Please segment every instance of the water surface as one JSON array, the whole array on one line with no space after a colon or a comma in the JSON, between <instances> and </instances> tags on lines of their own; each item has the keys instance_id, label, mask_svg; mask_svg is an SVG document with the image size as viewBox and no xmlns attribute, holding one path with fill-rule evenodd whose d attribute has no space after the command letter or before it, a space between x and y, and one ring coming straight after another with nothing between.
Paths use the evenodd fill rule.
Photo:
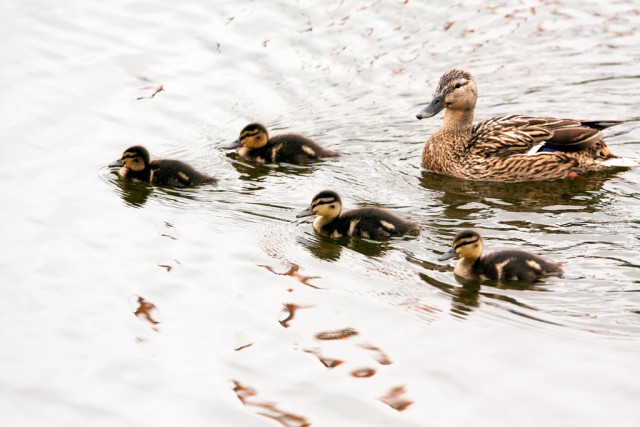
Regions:
<instances>
[{"instance_id":1,"label":"water surface","mask_svg":"<svg viewBox=\"0 0 640 427\"><path fill-rule=\"evenodd\" d=\"M480 87L476 120L508 112L625 121L605 133L615 153L632 157L640 152L640 4L636 1L522 1L443 3L409 1L258 3L189 0L178 4L146 1L50 2L32 0L1 4L0 125L3 199L0 304L0 409L8 425L245 426L637 425L640 414L640 367L640 211L638 170L619 170L562 182L508 184L467 182L426 173L419 168L422 146L442 118L417 121L414 115L428 102L442 73L455 66L472 71ZM460 228L480 228L489 248L526 248L565 264L565 274L531 285L478 284L456 281L450 265L436 262ZM380 243L366 241L336 242L313 234L310 223L294 217L325 187L340 192L346 206L381 205L420 222L421 236ZM246 163L224 149L250 121L263 121L273 132L300 131L343 156L311 166L262 166ZM105 166L133 144L143 144L157 157L178 157L219 178L219 185L190 189L172 189L122 183Z\"/></svg>"}]
</instances>

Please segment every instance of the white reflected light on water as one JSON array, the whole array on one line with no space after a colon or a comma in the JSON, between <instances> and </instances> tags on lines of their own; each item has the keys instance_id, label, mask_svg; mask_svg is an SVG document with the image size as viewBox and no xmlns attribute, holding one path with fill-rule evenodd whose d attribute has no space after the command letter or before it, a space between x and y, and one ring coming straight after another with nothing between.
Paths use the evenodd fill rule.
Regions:
<instances>
[{"instance_id":1,"label":"white reflected light on water","mask_svg":"<svg viewBox=\"0 0 640 427\"><path fill-rule=\"evenodd\" d=\"M605 133L615 153L634 157L640 150L639 2L630 0L610 3L564 1L472 2L441 4L411 1L273 4L188 1L179 4L141 1L51 2L32 0L1 4L0 131L2 208L0 272L0 410L9 425L375 426L474 425L635 425L640 418L637 352L640 326L638 170L622 170L590 177L588 181L511 184L472 183L423 173L418 165L423 143L442 118L415 121L415 114L430 99L441 73L454 66L473 71L480 89L476 119L509 112L626 121ZM476 285L456 282L450 267L435 261L462 227L481 228L488 248L524 247L565 263L565 275L528 286ZM295 215L324 187L340 191L347 207L379 204L420 221L422 232L417 238L387 242L336 242L314 235L308 222L295 220ZM342 153L341 158L306 167L250 165L223 150L249 121L263 121L274 133L297 130ZM132 144L146 145L155 157L178 157L219 178L218 186L181 190L120 183L105 166Z\"/></svg>"}]
</instances>

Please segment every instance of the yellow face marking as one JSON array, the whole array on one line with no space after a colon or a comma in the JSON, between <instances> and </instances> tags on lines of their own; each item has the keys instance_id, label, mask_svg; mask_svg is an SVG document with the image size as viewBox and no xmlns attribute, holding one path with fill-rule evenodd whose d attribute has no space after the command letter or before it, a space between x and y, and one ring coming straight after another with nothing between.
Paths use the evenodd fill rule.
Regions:
<instances>
[{"instance_id":1,"label":"yellow face marking","mask_svg":"<svg viewBox=\"0 0 640 427\"><path fill-rule=\"evenodd\" d=\"M243 146L249 149L255 149L260 148L266 145L268 141L268 137L266 133L260 130L253 130L247 131L241 133L240 137L240 141Z\"/></svg>"},{"instance_id":2,"label":"yellow face marking","mask_svg":"<svg viewBox=\"0 0 640 427\"><path fill-rule=\"evenodd\" d=\"M306 145L302 145L302 147L301 147L304 152L311 157L315 157L317 156L315 151L310 147Z\"/></svg>"},{"instance_id":3,"label":"yellow face marking","mask_svg":"<svg viewBox=\"0 0 640 427\"><path fill-rule=\"evenodd\" d=\"M141 171L145 169L145 165L143 160L141 156L136 155L134 153L127 152L123 154L121 161L122 160L123 167L130 169L134 171Z\"/></svg>"},{"instance_id":4,"label":"yellow face marking","mask_svg":"<svg viewBox=\"0 0 640 427\"><path fill-rule=\"evenodd\" d=\"M480 257L483 248L481 239L475 236L471 237L454 241L453 246L455 250L459 257L465 259L474 260Z\"/></svg>"},{"instance_id":5,"label":"yellow face marking","mask_svg":"<svg viewBox=\"0 0 640 427\"><path fill-rule=\"evenodd\" d=\"M386 230L391 231L395 230L395 226L391 223L387 221L383 220L380 220L380 224L381 224L383 228L388 229Z\"/></svg>"}]
</instances>

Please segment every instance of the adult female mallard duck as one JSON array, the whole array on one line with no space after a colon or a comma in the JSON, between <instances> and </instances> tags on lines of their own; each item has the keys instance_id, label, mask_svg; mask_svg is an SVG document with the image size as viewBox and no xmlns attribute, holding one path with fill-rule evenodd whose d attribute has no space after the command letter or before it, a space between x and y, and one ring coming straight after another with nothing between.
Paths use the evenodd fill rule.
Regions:
<instances>
[{"instance_id":1,"label":"adult female mallard duck","mask_svg":"<svg viewBox=\"0 0 640 427\"><path fill-rule=\"evenodd\" d=\"M418 224L403 218L381 208L372 207L360 208L342 212L342 203L340 197L335 191L326 190L319 193L313 198L310 206L296 215L298 218L313 215L317 216L313 223L313 227L318 233L335 238L346 236L357 236L375 239L379 239L419 232Z\"/></svg>"},{"instance_id":2,"label":"adult female mallard duck","mask_svg":"<svg viewBox=\"0 0 640 427\"><path fill-rule=\"evenodd\" d=\"M118 173L123 179L141 182L148 182L161 185L180 186L182 187L192 185L215 183L216 179L200 172L182 161L167 159L150 160L150 156L148 150L141 146L133 146L124 151L121 158L110 164L109 167L120 167Z\"/></svg>"},{"instance_id":3,"label":"adult female mallard duck","mask_svg":"<svg viewBox=\"0 0 640 427\"><path fill-rule=\"evenodd\" d=\"M236 148L239 155L244 159L261 163L273 163L284 162L298 164L304 164L326 157L333 157L338 156L338 153L325 149L307 137L297 134L283 134L274 136L270 138L267 130L264 125L257 123L252 123L243 128L238 139L228 148Z\"/></svg>"},{"instance_id":4,"label":"adult female mallard duck","mask_svg":"<svg viewBox=\"0 0 640 427\"><path fill-rule=\"evenodd\" d=\"M422 166L433 172L465 179L481 181L531 181L550 180L576 176L581 173L597 171L616 166L638 166L634 159L621 158L613 154L605 144L600 130L622 123L618 121L589 121L515 115L495 117L473 125L474 110L477 98L476 84L471 74L465 71L453 69L441 77L435 96L429 105L417 115L418 119L432 117L445 108L444 120L425 145L422 157Z\"/></svg>"},{"instance_id":5,"label":"adult female mallard duck","mask_svg":"<svg viewBox=\"0 0 640 427\"><path fill-rule=\"evenodd\" d=\"M487 280L510 280L533 281L544 275L562 273L561 264L548 261L536 255L520 250L505 250L495 252L482 256L483 242L481 235L476 230L464 230L455 237L452 244L452 248L438 259L442 261L452 258L459 258L453 271L456 275L468 280L482 281Z\"/></svg>"}]
</instances>

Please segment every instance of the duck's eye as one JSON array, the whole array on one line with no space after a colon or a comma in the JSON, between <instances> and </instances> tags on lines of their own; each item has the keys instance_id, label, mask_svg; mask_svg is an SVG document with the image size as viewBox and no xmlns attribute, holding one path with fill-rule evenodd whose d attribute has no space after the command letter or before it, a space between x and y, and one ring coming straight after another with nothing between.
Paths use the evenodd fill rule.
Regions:
<instances>
[{"instance_id":1,"label":"duck's eye","mask_svg":"<svg viewBox=\"0 0 640 427\"><path fill-rule=\"evenodd\" d=\"M461 83L456 83L455 88L457 89L461 87L462 86Z\"/></svg>"}]
</instances>

